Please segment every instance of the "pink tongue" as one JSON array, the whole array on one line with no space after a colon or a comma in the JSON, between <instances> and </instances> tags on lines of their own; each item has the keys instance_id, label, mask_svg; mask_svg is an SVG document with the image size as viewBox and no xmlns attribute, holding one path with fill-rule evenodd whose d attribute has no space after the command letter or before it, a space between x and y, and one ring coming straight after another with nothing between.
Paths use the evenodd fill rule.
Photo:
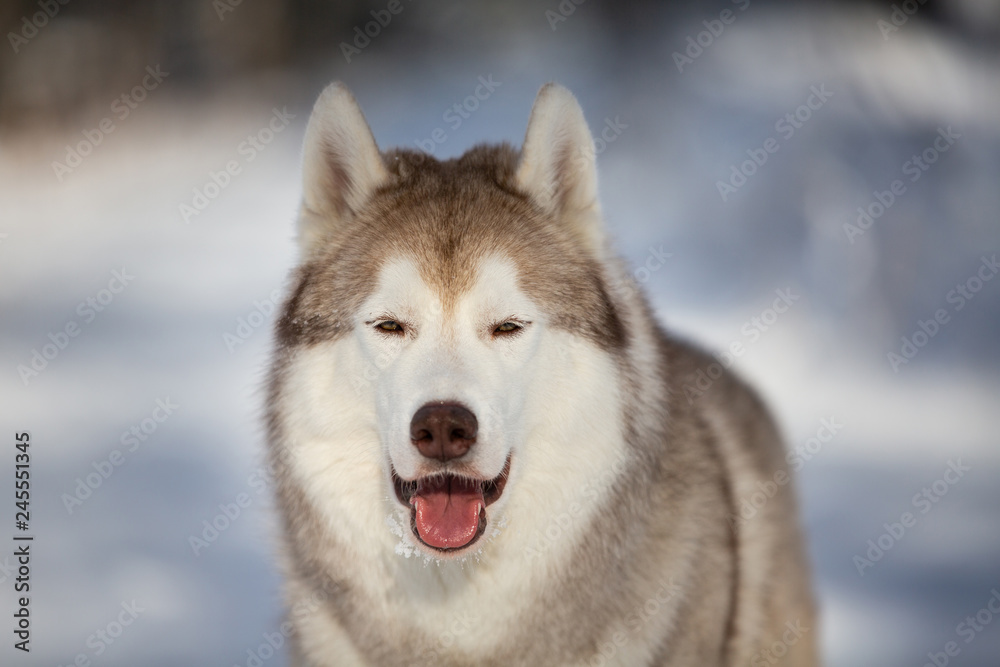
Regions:
<instances>
[{"instance_id":1,"label":"pink tongue","mask_svg":"<svg viewBox=\"0 0 1000 667\"><path fill-rule=\"evenodd\" d=\"M411 499L416 509L416 527L421 539L428 545L439 548L456 548L464 546L472 541L478 532L480 509L485 506L481 486L476 483L468 483L456 478L449 478L431 483L423 483Z\"/></svg>"}]
</instances>

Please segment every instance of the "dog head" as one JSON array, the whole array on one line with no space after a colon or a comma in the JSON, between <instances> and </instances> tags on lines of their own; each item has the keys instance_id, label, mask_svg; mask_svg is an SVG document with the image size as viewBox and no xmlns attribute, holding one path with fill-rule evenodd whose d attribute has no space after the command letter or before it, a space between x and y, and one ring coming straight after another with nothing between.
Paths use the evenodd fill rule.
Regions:
<instances>
[{"instance_id":1,"label":"dog head","mask_svg":"<svg viewBox=\"0 0 1000 667\"><path fill-rule=\"evenodd\" d=\"M313 350L298 357L301 393L294 407L285 407L300 428L314 435L331 470L349 466L379 490L407 520L409 537L426 553L439 557L471 552L497 510L516 492L525 505L546 481L523 472L522 462L534 457L540 467L574 469L576 456L602 444L588 441L618 419L610 405L615 387L612 357L624 344L626 329L609 293L603 262L606 251L597 197L594 144L576 99L565 89L550 83L538 93L521 153L505 145L476 147L458 159L443 161L412 151L380 152L356 101L344 87L334 83L321 94L308 124L304 151L304 192L298 227L302 261L293 291L278 325L278 342L284 350ZM317 493L344 495L356 478L341 484L316 482Z\"/></svg>"}]
</instances>

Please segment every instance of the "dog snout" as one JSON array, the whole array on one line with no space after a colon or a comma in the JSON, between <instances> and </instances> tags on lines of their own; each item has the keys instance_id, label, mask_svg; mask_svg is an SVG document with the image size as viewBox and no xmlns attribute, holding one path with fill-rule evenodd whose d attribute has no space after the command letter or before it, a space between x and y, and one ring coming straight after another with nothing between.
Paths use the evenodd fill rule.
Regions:
<instances>
[{"instance_id":1,"label":"dog snout","mask_svg":"<svg viewBox=\"0 0 1000 667\"><path fill-rule=\"evenodd\" d=\"M478 428L477 417L468 409L455 403L436 403L425 405L416 411L411 422L410 432L411 440L423 456L444 462L461 457L475 444Z\"/></svg>"}]
</instances>

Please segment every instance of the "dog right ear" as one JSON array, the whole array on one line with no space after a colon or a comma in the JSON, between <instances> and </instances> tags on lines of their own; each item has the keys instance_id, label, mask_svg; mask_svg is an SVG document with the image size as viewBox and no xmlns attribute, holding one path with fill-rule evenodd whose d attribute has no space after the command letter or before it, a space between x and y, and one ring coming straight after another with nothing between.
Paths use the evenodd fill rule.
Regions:
<instances>
[{"instance_id":1,"label":"dog right ear","mask_svg":"<svg viewBox=\"0 0 1000 667\"><path fill-rule=\"evenodd\" d=\"M532 109L516 175L517 183L544 210L556 216L596 254L601 254L604 243L604 232L599 211L595 144L579 104L570 91L560 85L549 83L540 89Z\"/></svg>"},{"instance_id":2,"label":"dog right ear","mask_svg":"<svg viewBox=\"0 0 1000 667\"><path fill-rule=\"evenodd\" d=\"M298 228L300 250L307 256L315 247L333 235L360 210L375 189L389 177L371 131L358 104L348 89L338 81L325 88L316 102L306 129L303 153L303 199Z\"/></svg>"}]
</instances>

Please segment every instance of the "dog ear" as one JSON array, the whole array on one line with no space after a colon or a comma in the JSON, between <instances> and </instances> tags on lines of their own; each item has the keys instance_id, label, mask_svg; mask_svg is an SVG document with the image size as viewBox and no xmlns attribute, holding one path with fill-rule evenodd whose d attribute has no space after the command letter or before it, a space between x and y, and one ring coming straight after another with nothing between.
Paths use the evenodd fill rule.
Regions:
<instances>
[{"instance_id":1,"label":"dog ear","mask_svg":"<svg viewBox=\"0 0 1000 667\"><path fill-rule=\"evenodd\" d=\"M597 185L595 145L582 111L570 90L550 82L540 89L532 109L516 175L519 186L530 195L541 208L573 226L576 233L596 251L600 245L603 235L601 227Z\"/></svg>"},{"instance_id":2,"label":"dog ear","mask_svg":"<svg viewBox=\"0 0 1000 667\"><path fill-rule=\"evenodd\" d=\"M322 241L338 230L360 210L375 189L389 177L371 131L358 104L348 89L338 81L325 88L316 102L306 129L303 153L303 199L299 222L299 244L303 253L308 253Z\"/></svg>"}]
</instances>

